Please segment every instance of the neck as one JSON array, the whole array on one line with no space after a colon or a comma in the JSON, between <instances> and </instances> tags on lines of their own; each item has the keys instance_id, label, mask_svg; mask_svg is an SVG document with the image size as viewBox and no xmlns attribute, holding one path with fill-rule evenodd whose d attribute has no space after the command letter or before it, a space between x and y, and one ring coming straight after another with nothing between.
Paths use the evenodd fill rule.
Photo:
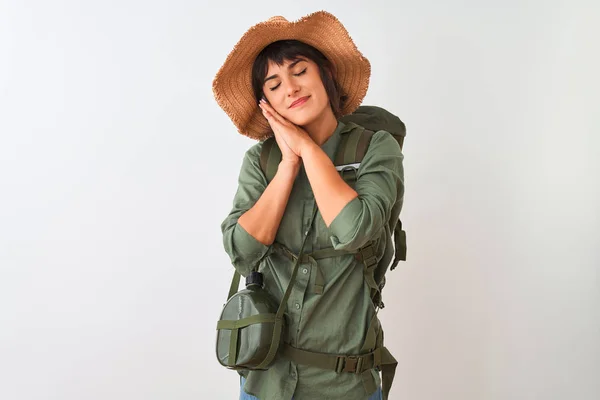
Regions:
<instances>
[{"instance_id":1,"label":"neck","mask_svg":"<svg viewBox=\"0 0 600 400\"><path fill-rule=\"evenodd\" d=\"M307 124L302 127L309 135L318 146L322 146L332 135L337 127L338 122L330 107L327 107L316 119Z\"/></svg>"}]
</instances>

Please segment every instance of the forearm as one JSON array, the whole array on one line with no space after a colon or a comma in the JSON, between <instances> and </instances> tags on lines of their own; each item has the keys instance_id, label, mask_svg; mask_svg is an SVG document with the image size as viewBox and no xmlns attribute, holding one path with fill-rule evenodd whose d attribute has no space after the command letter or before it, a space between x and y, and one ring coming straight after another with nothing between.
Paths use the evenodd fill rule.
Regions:
<instances>
[{"instance_id":1,"label":"forearm","mask_svg":"<svg viewBox=\"0 0 600 400\"><path fill-rule=\"evenodd\" d=\"M352 200L358 196L357 192L353 189L343 180L326 153L317 145L314 142L305 146L302 152L302 158L307 175L317 203L317 205L325 223L329 227L331 223L344 207Z\"/></svg>"},{"instance_id":2,"label":"forearm","mask_svg":"<svg viewBox=\"0 0 600 400\"><path fill-rule=\"evenodd\" d=\"M299 164L294 164L283 161L279 164L278 170L272 181L268 184L263 193L256 203L238 219L238 223L252 236L257 240L265 245L269 245L273 243L286 207L294 182L299 170Z\"/></svg>"}]
</instances>

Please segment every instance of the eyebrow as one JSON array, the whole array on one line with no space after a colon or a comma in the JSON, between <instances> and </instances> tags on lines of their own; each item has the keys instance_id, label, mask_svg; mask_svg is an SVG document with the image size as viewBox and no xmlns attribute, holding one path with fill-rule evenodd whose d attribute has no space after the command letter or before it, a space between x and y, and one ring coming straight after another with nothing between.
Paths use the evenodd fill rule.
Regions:
<instances>
[{"instance_id":1,"label":"eyebrow","mask_svg":"<svg viewBox=\"0 0 600 400\"><path fill-rule=\"evenodd\" d=\"M301 59L297 59L288 66L288 69L290 69L297 65L300 62L305 61L307 60ZM276 74L273 75L268 77L264 80L264 84L265 83L270 80L273 79L277 78L279 76Z\"/></svg>"}]
</instances>

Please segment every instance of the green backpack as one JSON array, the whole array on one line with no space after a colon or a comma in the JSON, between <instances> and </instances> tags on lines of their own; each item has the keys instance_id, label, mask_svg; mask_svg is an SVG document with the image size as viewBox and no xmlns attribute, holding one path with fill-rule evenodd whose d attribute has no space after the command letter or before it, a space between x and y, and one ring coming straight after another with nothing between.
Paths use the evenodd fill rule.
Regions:
<instances>
[{"instance_id":1,"label":"green backpack","mask_svg":"<svg viewBox=\"0 0 600 400\"><path fill-rule=\"evenodd\" d=\"M345 116L340 119L346 126L342 134L342 138L335 155L334 164L344 180L353 188L356 181L358 168L367 152L370 141L375 132L384 130L392 134L402 149L406 131L404 123L396 116L384 109L374 106L361 106L353 113ZM359 250L357 257L364 262L364 271L365 279L371 290L371 297L375 305L379 308L385 307L381 297L381 292L385 284L385 275L388 269L393 270L399 262L406 260L406 235L399 217L403 202L401 200L393 206L388 224L390 235L387 239L385 254L379 261L375 258L377 242L370 242ZM269 182L274 178L282 155L273 136L264 142L260 157L260 165L263 172Z\"/></svg>"}]
</instances>

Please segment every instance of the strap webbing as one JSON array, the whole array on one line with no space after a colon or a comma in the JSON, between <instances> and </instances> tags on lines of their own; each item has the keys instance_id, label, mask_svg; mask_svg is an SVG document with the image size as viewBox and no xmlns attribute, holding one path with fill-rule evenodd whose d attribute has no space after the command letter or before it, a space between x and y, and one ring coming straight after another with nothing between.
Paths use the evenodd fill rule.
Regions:
<instances>
[{"instance_id":1,"label":"strap webbing","mask_svg":"<svg viewBox=\"0 0 600 400\"><path fill-rule=\"evenodd\" d=\"M234 270L234 273L227 298L228 300L238 291L240 279L241 275L239 274L237 270Z\"/></svg>"},{"instance_id":2,"label":"strap webbing","mask_svg":"<svg viewBox=\"0 0 600 400\"><path fill-rule=\"evenodd\" d=\"M341 135L341 139L336 152L335 160L334 164L337 166L346 164L348 164L344 162L345 154L345 150L347 147L348 137L349 139L350 134L346 133Z\"/></svg>"},{"instance_id":3,"label":"strap webbing","mask_svg":"<svg viewBox=\"0 0 600 400\"><path fill-rule=\"evenodd\" d=\"M358 250L360 260L363 262L363 272L365 281L371 290L371 297L375 298L377 294L381 295L379 286L375 280L375 270L378 265L378 260L376 256L376 249L377 241L372 241Z\"/></svg>"},{"instance_id":4,"label":"strap webbing","mask_svg":"<svg viewBox=\"0 0 600 400\"><path fill-rule=\"evenodd\" d=\"M344 155L342 165L354 163L363 161L361 160L356 160L358 144L362 135L364 132L364 128L358 128L354 129L347 134L348 138L347 140L346 147L340 147L339 151L343 151Z\"/></svg>"},{"instance_id":5,"label":"strap webbing","mask_svg":"<svg viewBox=\"0 0 600 400\"><path fill-rule=\"evenodd\" d=\"M300 349L293 347L288 344L284 344L282 350L282 355L287 358L296 363L334 371L338 373L342 372L359 374L363 374L363 382L367 381L369 370L375 368L379 368L382 373L382 390L384 400L388 400L397 365L397 362L386 347L378 347L371 352L365 354L355 355L339 355L314 352ZM372 393L376 388L365 385L365 389L368 394Z\"/></svg>"},{"instance_id":6,"label":"strap webbing","mask_svg":"<svg viewBox=\"0 0 600 400\"><path fill-rule=\"evenodd\" d=\"M217 324L217 329L237 329L245 327L253 324L269 322L276 322L277 318L275 313L269 313L267 314L258 314L237 320L219 320Z\"/></svg>"},{"instance_id":7,"label":"strap webbing","mask_svg":"<svg viewBox=\"0 0 600 400\"><path fill-rule=\"evenodd\" d=\"M311 262L313 269L316 273L315 274L315 279L313 292L319 295L323 294L325 285L325 279L322 270L315 259L312 259Z\"/></svg>"},{"instance_id":8,"label":"strap webbing","mask_svg":"<svg viewBox=\"0 0 600 400\"><path fill-rule=\"evenodd\" d=\"M389 393L394 380L395 372L398 363L396 359L392 355L386 347L384 347L384 334L383 329L380 328L377 337L377 348L382 350L381 351L378 356L382 357L381 358L380 363L380 369L382 373L382 383L383 399L388 400Z\"/></svg>"},{"instance_id":9,"label":"strap webbing","mask_svg":"<svg viewBox=\"0 0 600 400\"><path fill-rule=\"evenodd\" d=\"M275 142L274 138L270 138L266 140L265 140L262 146L260 157L260 161L259 159L261 170L266 174L268 158L272 148Z\"/></svg>"},{"instance_id":10,"label":"strap webbing","mask_svg":"<svg viewBox=\"0 0 600 400\"><path fill-rule=\"evenodd\" d=\"M265 369L273 360L279 347L283 325L283 315L296 278L300 261L303 257L303 253L307 238L311 229L318 211L317 203L315 202L312 218L309 226L305 233L299 255L296 260L290 281L276 314L259 314L237 320L219 320L217 323L217 329L232 329L230 341L229 355L230 365L234 367L236 360L239 329L254 324L268 322L274 322L273 337L269 350L266 357L255 369ZM240 275L236 269L233 276L228 296L228 301L236 292L239 287Z\"/></svg>"},{"instance_id":11,"label":"strap webbing","mask_svg":"<svg viewBox=\"0 0 600 400\"><path fill-rule=\"evenodd\" d=\"M353 251L341 250L337 250L331 247L313 251L315 252L303 254L301 258L301 262L304 263L310 262L311 257L316 260L350 254L357 254ZM285 246L277 242L273 244L274 249L281 251L281 253L290 259L290 260L295 261L298 259L298 255L295 254Z\"/></svg>"},{"instance_id":12,"label":"strap webbing","mask_svg":"<svg viewBox=\"0 0 600 400\"><path fill-rule=\"evenodd\" d=\"M381 353L381 367L380 367L382 374L382 384L383 400L388 400L390 391L392 386L395 375L396 368L398 363L396 359L392 355L386 347L383 347Z\"/></svg>"},{"instance_id":13,"label":"strap webbing","mask_svg":"<svg viewBox=\"0 0 600 400\"><path fill-rule=\"evenodd\" d=\"M280 162L282 158L282 154L280 148L276 145L276 141L274 137L272 137L264 141L260 156L260 166L269 183L273 179L277 171Z\"/></svg>"},{"instance_id":14,"label":"strap webbing","mask_svg":"<svg viewBox=\"0 0 600 400\"><path fill-rule=\"evenodd\" d=\"M340 355L308 351L293 347L288 344L284 344L282 350L282 355L298 364L307 365L329 370L333 370L339 373L343 372L359 374L366 370L369 370L376 367L374 363L375 358L374 355L375 351L369 353L358 355Z\"/></svg>"},{"instance_id":15,"label":"strap webbing","mask_svg":"<svg viewBox=\"0 0 600 400\"><path fill-rule=\"evenodd\" d=\"M355 158L357 161L354 162L362 162L367 151L370 143L371 139L375 132L370 130L364 129L362 133L359 141L357 146Z\"/></svg>"},{"instance_id":16,"label":"strap webbing","mask_svg":"<svg viewBox=\"0 0 600 400\"><path fill-rule=\"evenodd\" d=\"M394 229L394 240L395 254L394 259L391 265L390 270L394 270L399 262L400 260L406 261L407 250L406 237L406 232L402 228L402 224L399 219Z\"/></svg>"},{"instance_id":17,"label":"strap webbing","mask_svg":"<svg viewBox=\"0 0 600 400\"><path fill-rule=\"evenodd\" d=\"M323 294L325 283L324 275L316 260L350 254L355 254L355 252L344 250L337 250L333 248L327 248L318 250L301 256L300 258L285 246L279 243L274 243L272 247L295 263L299 258L301 263L308 263L310 262L315 272L315 281L313 289L313 293L318 294Z\"/></svg>"},{"instance_id":18,"label":"strap webbing","mask_svg":"<svg viewBox=\"0 0 600 400\"><path fill-rule=\"evenodd\" d=\"M269 155L266 168L267 173L268 181L271 181L275 176L282 158L282 154L280 148L274 145L269 152ZM275 143L275 138L271 140Z\"/></svg>"},{"instance_id":19,"label":"strap webbing","mask_svg":"<svg viewBox=\"0 0 600 400\"><path fill-rule=\"evenodd\" d=\"M318 211L318 207L315 201L314 209L310 224L305 233L299 254L294 266L287 289L280 303L276 316L276 321L274 326L273 337L269 351L265 358L255 369L263 369L271 363L275 357L280 344L281 334L283 327L283 315L286 308L288 300L294 285L303 253L306 242Z\"/></svg>"}]
</instances>

